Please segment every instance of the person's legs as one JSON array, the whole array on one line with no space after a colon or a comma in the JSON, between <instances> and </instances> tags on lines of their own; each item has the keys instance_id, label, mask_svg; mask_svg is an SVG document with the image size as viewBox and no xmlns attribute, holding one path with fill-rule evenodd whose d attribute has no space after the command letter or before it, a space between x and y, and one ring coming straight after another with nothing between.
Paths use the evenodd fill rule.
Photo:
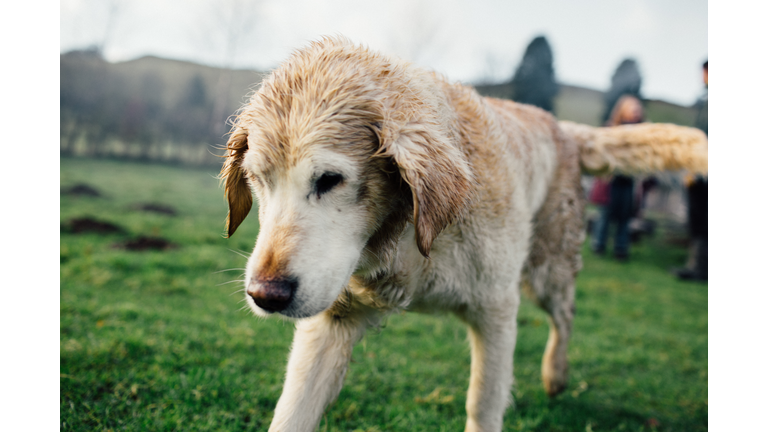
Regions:
<instances>
[{"instance_id":1,"label":"person's legs","mask_svg":"<svg viewBox=\"0 0 768 432\"><path fill-rule=\"evenodd\" d=\"M624 260L628 259L629 253L630 238L629 219L622 219L617 221L617 225L613 251L616 258Z\"/></svg>"},{"instance_id":2,"label":"person's legs","mask_svg":"<svg viewBox=\"0 0 768 432\"><path fill-rule=\"evenodd\" d=\"M602 254L605 252L608 235L608 231L610 223L609 218L609 206L606 205L601 208L600 216L596 224L593 242L593 251L598 254Z\"/></svg>"},{"instance_id":3,"label":"person's legs","mask_svg":"<svg viewBox=\"0 0 768 432\"><path fill-rule=\"evenodd\" d=\"M708 280L708 237L704 237L699 239L698 246L696 252L696 263L693 269L697 280Z\"/></svg>"},{"instance_id":4,"label":"person's legs","mask_svg":"<svg viewBox=\"0 0 768 432\"><path fill-rule=\"evenodd\" d=\"M629 255L630 236L629 227L629 222L633 214L634 200L634 183L632 177L620 176L616 176L611 186L611 201L614 205L613 216L617 225L613 251L615 257L622 260L626 260Z\"/></svg>"},{"instance_id":5,"label":"person's legs","mask_svg":"<svg viewBox=\"0 0 768 432\"><path fill-rule=\"evenodd\" d=\"M700 178L692 183L688 190L689 199L688 220L691 243L689 250L689 256L685 268L676 270L676 274L680 279L689 280L707 280L708 276L708 183L704 180Z\"/></svg>"}]
</instances>

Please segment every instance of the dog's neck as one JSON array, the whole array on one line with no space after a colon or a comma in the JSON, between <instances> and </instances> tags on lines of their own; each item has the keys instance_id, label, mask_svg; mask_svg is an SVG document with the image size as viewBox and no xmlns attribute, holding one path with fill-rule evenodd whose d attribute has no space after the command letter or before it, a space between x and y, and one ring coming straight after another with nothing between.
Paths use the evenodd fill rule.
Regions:
<instances>
[{"instance_id":1,"label":"dog's neck","mask_svg":"<svg viewBox=\"0 0 768 432\"><path fill-rule=\"evenodd\" d=\"M407 241L403 236L409 223L412 224L412 218L413 206L410 200L400 195L402 198L395 201L388 214L373 235L369 239L362 253L358 266L349 283L343 290L329 311L334 317L344 317L357 305L373 307L383 310L393 310L406 304L408 299L404 298L402 275L398 275L396 268L396 262L398 246L401 241Z\"/></svg>"},{"instance_id":2,"label":"dog's neck","mask_svg":"<svg viewBox=\"0 0 768 432\"><path fill-rule=\"evenodd\" d=\"M412 220L412 204L400 203L385 218L377 230L369 239L362 253L359 269L359 271L354 274L367 278L373 275L391 270L394 262L398 244L409 220Z\"/></svg>"}]
</instances>

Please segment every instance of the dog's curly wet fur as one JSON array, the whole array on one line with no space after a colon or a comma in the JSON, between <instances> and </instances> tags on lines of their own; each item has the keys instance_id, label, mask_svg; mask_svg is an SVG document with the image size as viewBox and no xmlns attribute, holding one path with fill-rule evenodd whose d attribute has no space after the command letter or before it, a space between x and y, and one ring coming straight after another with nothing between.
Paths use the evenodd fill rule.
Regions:
<instances>
[{"instance_id":1,"label":"dog's curly wet fur","mask_svg":"<svg viewBox=\"0 0 768 432\"><path fill-rule=\"evenodd\" d=\"M392 311L453 312L468 324L472 355L465 430L499 431L509 400L520 286L550 315L550 333L542 363L543 386L551 396L567 387L567 348L574 312L575 278L581 266L580 247L584 240L581 172L638 171L687 168L706 171L706 138L691 129L666 124L609 130L556 121L549 113L531 106L479 96L472 88L452 83L437 75L338 38L324 38L298 51L268 77L235 119L221 176L229 205L227 234L232 235L252 207L252 190L259 199L260 234L246 268L246 299L255 313L265 316L275 313L298 320L284 387L270 431L307 431L315 429L326 406L336 398L341 388L354 343Z\"/></svg>"}]
</instances>

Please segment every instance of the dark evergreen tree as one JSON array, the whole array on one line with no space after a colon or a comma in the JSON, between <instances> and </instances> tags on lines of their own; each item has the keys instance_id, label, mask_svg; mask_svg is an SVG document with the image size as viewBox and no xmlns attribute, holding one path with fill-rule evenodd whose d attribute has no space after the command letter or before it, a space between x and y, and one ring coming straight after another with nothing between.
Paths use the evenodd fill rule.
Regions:
<instances>
[{"instance_id":1,"label":"dark evergreen tree","mask_svg":"<svg viewBox=\"0 0 768 432\"><path fill-rule=\"evenodd\" d=\"M620 63L613 75L611 79L611 87L605 95L605 106L602 121L604 124L608 119L613 107L620 97L624 95L632 95L642 100L640 92L642 80L637 62L633 59L627 58Z\"/></svg>"},{"instance_id":2,"label":"dark evergreen tree","mask_svg":"<svg viewBox=\"0 0 768 432\"><path fill-rule=\"evenodd\" d=\"M189 82L185 96L185 103L194 107L205 106L208 102L208 97L205 82L200 74L196 74Z\"/></svg>"},{"instance_id":3,"label":"dark evergreen tree","mask_svg":"<svg viewBox=\"0 0 768 432\"><path fill-rule=\"evenodd\" d=\"M512 80L512 99L518 102L534 105L551 112L553 111L554 99L559 89L558 85L555 80L553 65L553 55L549 44L544 36L538 36L532 40L526 49L522 60L516 71Z\"/></svg>"},{"instance_id":4,"label":"dark evergreen tree","mask_svg":"<svg viewBox=\"0 0 768 432\"><path fill-rule=\"evenodd\" d=\"M215 142L220 139L221 134L217 134L210 128L210 117L214 102L209 97L206 82L198 72L190 79L174 113L169 114L168 128L180 142L196 143L202 141Z\"/></svg>"}]
</instances>

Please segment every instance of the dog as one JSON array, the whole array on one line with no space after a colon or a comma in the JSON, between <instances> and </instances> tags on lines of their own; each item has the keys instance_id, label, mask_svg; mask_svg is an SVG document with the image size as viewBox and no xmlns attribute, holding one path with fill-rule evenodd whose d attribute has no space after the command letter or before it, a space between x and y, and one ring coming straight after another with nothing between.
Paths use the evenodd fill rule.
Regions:
<instances>
[{"instance_id":1,"label":"dog","mask_svg":"<svg viewBox=\"0 0 768 432\"><path fill-rule=\"evenodd\" d=\"M482 97L470 87L451 83L439 75L357 45L342 37L326 37L298 50L267 77L234 119L220 176L228 203L227 236L231 236L252 208L252 193L258 197L260 233L246 267L245 299L257 316L281 315L297 322L282 395L277 403L270 431L312 431L341 389L354 344L393 311L452 312L468 325L472 359L467 402L466 431L499 431L510 400L520 292L526 292L549 316L550 331L542 363L543 385L549 396L562 392L567 385L567 350L574 314L575 277L582 265L584 195L580 183L581 173L638 172L686 169L699 172L706 171L707 138L698 130L673 125L645 124L602 129L560 121L541 109L509 101Z\"/></svg>"}]
</instances>

